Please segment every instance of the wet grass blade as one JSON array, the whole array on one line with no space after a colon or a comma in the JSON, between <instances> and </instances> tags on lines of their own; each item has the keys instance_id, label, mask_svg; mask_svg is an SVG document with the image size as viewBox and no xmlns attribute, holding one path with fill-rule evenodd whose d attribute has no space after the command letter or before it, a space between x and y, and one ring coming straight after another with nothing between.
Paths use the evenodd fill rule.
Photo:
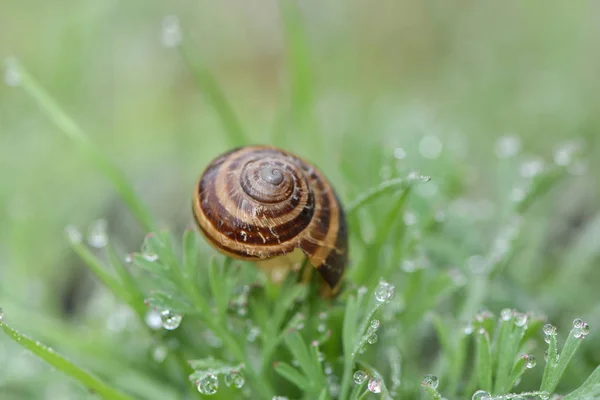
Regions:
<instances>
[{"instance_id":1,"label":"wet grass blade","mask_svg":"<svg viewBox=\"0 0 600 400\"><path fill-rule=\"evenodd\" d=\"M19 333L1 321L0 326L6 335L24 348L30 351L43 360L57 369L78 381L86 387L93 391L104 399L119 400L133 400L131 396L126 395L107 385L98 378L77 366L63 356L58 354L53 350Z\"/></svg>"}]
</instances>

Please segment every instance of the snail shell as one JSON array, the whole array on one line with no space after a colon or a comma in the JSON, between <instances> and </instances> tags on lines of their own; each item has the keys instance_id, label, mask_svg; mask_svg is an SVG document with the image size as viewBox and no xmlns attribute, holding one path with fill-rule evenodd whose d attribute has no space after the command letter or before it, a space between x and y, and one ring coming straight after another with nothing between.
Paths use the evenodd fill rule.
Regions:
<instances>
[{"instance_id":1,"label":"snail shell","mask_svg":"<svg viewBox=\"0 0 600 400\"><path fill-rule=\"evenodd\" d=\"M344 211L336 194L326 179L315 167L289 152L269 146L249 146L231 150L212 161L203 173L195 189L193 200L193 213L198 226L210 243L219 251L234 258L258 261L287 256L300 249L332 289L339 283L346 266L348 249L347 228Z\"/></svg>"}]
</instances>

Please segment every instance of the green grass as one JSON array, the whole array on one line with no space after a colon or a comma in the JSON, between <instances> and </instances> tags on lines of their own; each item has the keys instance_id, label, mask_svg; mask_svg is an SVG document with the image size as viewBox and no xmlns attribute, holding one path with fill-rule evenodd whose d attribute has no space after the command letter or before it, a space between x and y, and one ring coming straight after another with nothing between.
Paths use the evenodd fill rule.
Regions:
<instances>
[{"instance_id":1,"label":"green grass","mask_svg":"<svg viewBox=\"0 0 600 400\"><path fill-rule=\"evenodd\" d=\"M599 284L598 114L596 35L588 6L540 2L447 6L437 2L386 3L379 9L362 2L301 5L285 1L256 10L231 5L104 5L88 2L67 5L73 14L59 13L60 7L5 5L0 56L9 58L12 84L0 89L0 304L4 313L0 323L0 395L3 399L86 398L127 399L251 398L328 399L398 398L468 399L479 390L479 399L544 398L555 392L571 399L600 398L600 307L596 290ZM343 293L331 301L318 297L315 285L298 285L292 275L280 287L270 283L253 265L230 260L215 253L191 225L190 194L199 173L211 159L232 146L269 142L293 151L317 164L332 182L346 208L350 230L351 260ZM178 14L185 32L180 48L160 48L161 18ZM522 146L512 154L498 157L498 137L517 134ZM88 231L100 217L109 231L90 241ZM555 151L574 141L583 144L568 157ZM582 318L592 329L572 327L574 318ZM377 301L389 287L393 284L393 297ZM366 379L354 382L359 370Z\"/></svg>"}]
</instances>

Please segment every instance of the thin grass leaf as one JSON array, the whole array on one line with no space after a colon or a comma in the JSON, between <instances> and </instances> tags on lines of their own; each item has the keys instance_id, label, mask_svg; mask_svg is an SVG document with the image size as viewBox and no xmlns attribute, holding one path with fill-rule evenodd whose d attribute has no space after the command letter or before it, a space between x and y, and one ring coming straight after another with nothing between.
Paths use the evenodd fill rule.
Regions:
<instances>
[{"instance_id":1,"label":"thin grass leaf","mask_svg":"<svg viewBox=\"0 0 600 400\"><path fill-rule=\"evenodd\" d=\"M296 361L297 361L300 368L309 379L313 387L319 387L323 382L322 368L319 362L313 353L314 350L310 349L305 343L300 334L296 331L292 331L284 339L286 346Z\"/></svg>"},{"instance_id":2,"label":"thin grass leaf","mask_svg":"<svg viewBox=\"0 0 600 400\"><path fill-rule=\"evenodd\" d=\"M600 365L593 372L579 388L572 392L562 398L562 400L571 400L588 399L592 399L600 397Z\"/></svg>"},{"instance_id":3,"label":"thin grass leaf","mask_svg":"<svg viewBox=\"0 0 600 400\"><path fill-rule=\"evenodd\" d=\"M518 379L523 375L527 368L526 366L528 361L526 357L523 356L518 358L513 367L509 377L507 386L509 390L514 387Z\"/></svg>"},{"instance_id":4,"label":"thin grass leaf","mask_svg":"<svg viewBox=\"0 0 600 400\"><path fill-rule=\"evenodd\" d=\"M35 101L41 109L49 118L67 137L78 145L94 166L108 179L127 206L146 230L152 231L155 225L154 220L146 206L135 192L122 171L111 162L109 158L95 147L81 128L60 108L58 104L42 87L20 64L17 60L11 60L11 67L19 76L21 85L25 90Z\"/></svg>"},{"instance_id":5,"label":"thin grass leaf","mask_svg":"<svg viewBox=\"0 0 600 400\"><path fill-rule=\"evenodd\" d=\"M329 390L328 392L327 388L323 388L319 396L319 400L326 400L330 399Z\"/></svg>"},{"instance_id":6,"label":"thin grass leaf","mask_svg":"<svg viewBox=\"0 0 600 400\"><path fill-rule=\"evenodd\" d=\"M143 321L146 310L144 303L144 298L140 290L136 281L117 253L113 246L109 242L109 244L106 250L107 257L109 262L119 277L125 290L127 291L130 297L129 305L132 307L138 316Z\"/></svg>"},{"instance_id":7,"label":"thin grass leaf","mask_svg":"<svg viewBox=\"0 0 600 400\"><path fill-rule=\"evenodd\" d=\"M302 391L309 392L311 388L311 385L308 379L301 373L299 371L286 363L280 362L276 363L274 367L275 371L285 379L297 386Z\"/></svg>"},{"instance_id":8,"label":"thin grass leaf","mask_svg":"<svg viewBox=\"0 0 600 400\"><path fill-rule=\"evenodd\" d=\"M506 392L511 389L508 386L510 374L519 350L521 341L525 331L525 326L515 326L512 329L506 340L502 342L499 351L499 357L495 383L494 388L494 394L501 394Z\"/></svg>"},{"instance_id":9,"label":"thin grass leaf","mask_svg":"<svg viewBox=\"0 0 600 400\"><path fill-rule=\"evenodd\" d=\"M353 369L354 353L354 348L356 341L356 336L358 324L358 313L359 311L357 298L351 294L347 300L344 316L342 332L342 339L344 354L344 367L340 394L340 398L346 398L350 389L352 369Z\"/></svg>"},{"instance_id":10,"label":"thin grass leaf","mask_svg":"<svg viewBox=\"0 0 600 400\"><path fill-rule=\"evenodd\" d=\"M479 386L482 390L490 391L492 387L492 363L490 339L488 332L482 329L476 336L476 360L475 367L477 371Z\"/></svg>"},{"instance_id":11,"label":"thin grass leaf","mask_svg":"<svg viewBox=\"0 0 600 400\"><path fill-rule=\"evenodd\" d=\"M0 326L6 335L24 348L30 351L43 360L57 369L76 380L105 399L124 400L133 400L133 398L107 385L98 378L90 373L77 366L51 349L19 333L11 328L3 322L0 322Z\"/></svg>"},{"instance_id":12,"label":"thin grass leaf","mask_svg":"<svg viewBox=\"0 0 600 400\"><path fill-rule=\"evenodd\" d=\"M355 384L355 385L350 395L350 400L358 400L361 396L362 393L365 392L366 386L368 382L369 381L365 379L362 383L358 384Z\"/></svg>"},{"instance_id":13,"label":"thin grass leaf","mask_svg":"<svg viewBox=\"0 0 600 400\"><path fill-rule=\"evenodd\" d=\"M218 82L213 75L197 57L192 50L187 50L194 48L193 44L188 45L190 38L187 34L182 43L178 48L181 56L185 64L192 75L196 84L213 108L218 116L222 125L230 146L241 146L249 144L250 142L240 123L236 114L230 102Z\"/></svg>"},{"instance_id":14,"label":"thin grass leaf","mask_svg":"<svg viewBox=\"0 0 600 400\"><path fill-rule=\"evenodd\" d=\"M132 260L133 264L142 269L148 272L155 277L160 279L164 281L171 281L171 273L169 269L164 266L161 262L155 261L149 261L147 257L143 255L135 252L132 256Z\"/></svg>"},{"instance_id":15,"label":"thin grass leaf","mask_svg":"<svg viewBox=\"0 0 600 400\"><path fill-rule=\"evenodd\" d=\"M570 332L568 337L562 349L556 365L546 383L546 387L540 389L553 393L561 379L568 365L584 339L575 337L576 328L573 328Z\"/></svg>"},{"instance_id":16,"label":"thin grass leaf","mask_svg":"<svg viewBox=\"0 0 600 400\"><path fill-rule=\"evenodd\" d=\"M109 272L107 267L83 244L79 243L70 242L72 248L86 264L93 274L108 288L112 291L115 296L125 303L132 304L135 302L135 297Z\"/></svg>"},{"instance_id":17,"label":"thin grass leaf","mask_svg":"<svg viewBox=\"0 0 600 400\"><path fill-rule=\"evenodd\" d=\"M292 99L291 109L297 116L302 118L311 108L314 101L314 81L309 61L310 59L306 37L297 4L291 1L282 1L281 4L286 43L288 67L291 81L291 93Z\"/></svg>"},{"instance_id":18,"label":"thin grass leaf","mask_svg":"<svg viewBox=\"0 0 600 400\"><path fill-rule=\"evenodd\" d=\"M218 262L216 258L213 258L209 264L209 282L215 305L216 314L219 318L223 318L227 312L229 299L231 294L230 292L231 288L228 281L225 278L223 271L223 265Z\"/></svg>"},{"instance_id":19,"label":"thin grass leaf","mask_svg":"<svg viewBox=\"0 0 600 400\"><path fill-rule=\"evenodd\" d=\"M558 363L558 352L557 335L555 334L550 335L550 340L548 350L548 354L546 358L546 363L543 374L540 390L550 392L550 386L553 385L553 376L556 370Z\"/></svg>"},{"instance_id":20,"label":"thin grass leaf","mask_svg":"<svg viewBox=\"0 0 600 400\"><path fill-rule=\"evenodd\" d=\"M395 178L382 182L377 186L368 190L359 196L346 207L346 210L348 217L353 216L356 211L380 197L388 193L398 190L403 189L409 185L412 181L407 178Z\"/></svg>"}]
</instances>

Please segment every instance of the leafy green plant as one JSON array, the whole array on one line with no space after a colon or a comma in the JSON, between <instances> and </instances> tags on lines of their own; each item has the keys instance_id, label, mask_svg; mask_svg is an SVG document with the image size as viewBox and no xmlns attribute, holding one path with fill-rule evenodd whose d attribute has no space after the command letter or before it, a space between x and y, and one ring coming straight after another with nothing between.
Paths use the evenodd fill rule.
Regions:
<instances>
[{"instance_id":1,"label":"leafy green plant","mask_svg":"<svg viewBox=\"0 0 600 400\"><path fill-rule=\"evenodd\" d=\"M493 231L491 245L465 215L454 216L439 205L457 201L461 183L450 175L448 187L438 187L444 194L437 202L418 194L431 180L414 170L398 177L377 170L389 160L379 154L375 176L383 175L381 181L349 188L345 194L353 251L344 291L333 300L319 297L316 282L299 283L294 272L280 285L275 285L249 263L230 260L210 250L193 228L180 233L171 228L162 227L119 169L15 60L8 62L13 81L24 88L61 131L65 133L108 180L147 234L137 252L124 251L118 237L108 236L103 223L96 223L87 245L80 230L70 225L65 231L72 249L119 302L127 307L136 321L131 337L120 336L111 354L78 353L73 336L55 340L56 345L79 360L72 361L11 328L9 314L0 323L7 336L80 384L95 395L108 399L165 399L212 398L317 399L413 398L490 400L559 397L554 393L567 393L562 399L591 399L600 396L600 368L594 369L585 381L562 388L560 382L591 328L578 318L559 352L557 329L545 323L544 317L503 308L498 318L481 309L490 302L489 292L514 284L501 282L504 271L520 256L527 243L527 214L538 200L563 181L574 161L556 163L541 169L532 164L525 180L515 187L503 218L487 230ZM292 72L291 121L300 126L311 126L314 95L302 28L292 6L284 9ZM174 40L220 119L231 146L251 142L213 75ZM529 378L537 363L533 353L548 348L543 375ZM351 182L355 172L352 165L343 165L343 178ZM273 133L273 142L285 143L285 129ZM176 40L178 26L168 26ZM530 385L521 391L524 380Z\"/></svg>"}]
</instances>

